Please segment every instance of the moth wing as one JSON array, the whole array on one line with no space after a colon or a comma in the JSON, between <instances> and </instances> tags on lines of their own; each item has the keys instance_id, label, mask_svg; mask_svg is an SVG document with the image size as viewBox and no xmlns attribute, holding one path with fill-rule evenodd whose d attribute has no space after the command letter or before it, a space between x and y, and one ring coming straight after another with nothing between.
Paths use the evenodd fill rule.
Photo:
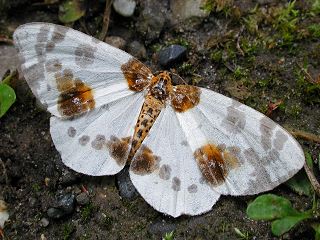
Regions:
<instances>
[{"instance_id":1,"label":"moth wing","mask_svg":"<svg viewBox=\"0 0 320 240\"><path fill-rule=\"evenodd\" d=\"M197 215L209 211L221 195L208 185L204 183L201 173L193 157L192 151L187 143L188 139L180 125L177 115L171 107L166 107L159 115L151 129L149 134L145 139L142 146L135 155L130 166L130 177L134 185L146 201L154 208L159 211L174 217L182 215Z\"/></svg>"},{"instance_id":2,"label":"moth wing","mask_svg":"<svg viewBox=\"0 0 320 240\"><path fill-rule=\"evenodd\" d=\"M13 37L18 52L21 63L21 70L35 96L44 104L53 115L60 117L69 118L83 113L118 99L131 95L137 91L142 91L149 83L152 74L148 68L128 54L122 51L96 39L73 29L58 25L47 23L28 23L17 28Z\"/></svg>"},{"instance_id":3,"label":"moth wing","mask_svg":"<svg viewBox=\"0 0 320 240\"><path fill-rule=\"evenodd\" d=\"M261 192L270 190L292 177L296 172L302 168L305 160L303 150L297 141L284 129L266 116L255 110L230 98L209 90L201 88L200 102L194 107L185 112L177 113L180 125L192 150L191 154L201 170L202 174L206 181L213 189L221 194L239 195L256 194Z\"/></svg>"},{"instance_id":4,"label":"moth wing","mask_svg":"<svg viewBox=\"0 0 320 240\"><path fill-rule=\"evenodd\" d=\"M119 99L101 107L93 109L82 116L74 119L62 119L52 115L50 122L50 130L52 138L57 150L60 152L63 163L75 171L94 176L107 175L113 175L120 171L125 165L129 154L134 127L144 100L144 93L138 92L125 98Z\"/></svg>"}]
</instances>

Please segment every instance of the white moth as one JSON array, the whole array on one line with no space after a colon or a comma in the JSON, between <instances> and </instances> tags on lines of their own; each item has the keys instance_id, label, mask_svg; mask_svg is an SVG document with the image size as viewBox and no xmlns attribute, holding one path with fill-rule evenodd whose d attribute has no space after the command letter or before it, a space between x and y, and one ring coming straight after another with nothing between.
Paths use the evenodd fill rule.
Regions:
<instances>
[{"instance_id":1,"label":"white moth","mask_svg":"<svg viewBox=\"0 0 320 240\"><path fill-rule=\"evenodd\" d=\"M146 66L128 54L107 44L82 33L62 26L45 23L31 23L20 26L14 33L14 42L19 52L22 72L35 96L44 104L52 115L50 122L50 129L53 141L64 163L75 171L94 176L117 174L126 164L130 164L130 178L139 192L149 204L157 210L175 217L182 215L196 215L209 211L221 195L242 195L255 194L272 189L293 176L304 165L304 154L299 144L287 131L264 115L245 105L215 92L194 86L184 85L172 86L171 81L171 74L165 71L155 76Z\"/></svg>"}]
</instances>

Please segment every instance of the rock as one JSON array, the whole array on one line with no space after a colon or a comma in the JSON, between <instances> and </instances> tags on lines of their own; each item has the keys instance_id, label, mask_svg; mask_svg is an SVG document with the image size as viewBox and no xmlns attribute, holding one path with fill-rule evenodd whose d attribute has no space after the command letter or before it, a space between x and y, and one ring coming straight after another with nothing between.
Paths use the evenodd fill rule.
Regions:
<instances>
[{"instance_id":1,"label":"rock","mask_svg":"<svg viewBox=\"0 0 320 240\"><path fill-rule=\"evenodd\" d=\"M141 33L146 38L146 42L150 42L155 39L158 38L163 28L166 19L167 9L164 3L157 1L151 0L141 1L143 10L141 12L138 20L136 23L136 27L139 33Z\"/></svg>"},{"instance_id":2,"label":"rock","mask_svg":"<svg viewBox=\"0 0 320 240\"><path fill-rule=\"evenodd\" d=\"M60 180L59 178L61 185L68 186L73 184L77 181L78 177L76 174L67 170L63 172L61 177Z\"/></svg>"},{"instance_id":3,"label":"rock","mask_svg":"<svg viewBox=\"0 0 320 240\"><path fill-rule=\"evenodd\" d=\"M81 205L85 205L89 203L90 199L87 193L85 192L80 193L79 195L77 195L76 199L77 203Z\"/></svg>"},{"instance_id":4,"label":"rock","mask_svg":"<svg viewBox=\"0 0 320 240\"><path fill-rule=\"evenodd\" d=\"M160 64L161 65L165 67L171 66L172 65L182 60L185 58L187 49L184 47L180 45L172 45L160 50L158 54L158 60Z\"/></svg>"},{"instance_id":5,"label":"rock","mask_svg":"<svg viewBox=\"0 0 320 240\"><path fill-rule=\"evenodd\" d=\"M0 46L0 63L1 61L0 68L0 78L1 80L3 76L8 69L9 69L12 71L16 69L20 66L20 63L18 57L17 52L13 46L1 45Z\"/></svg>"},{"instance_id":6,"label":"rock","mask_svg":"<svg viewBox=\"0 0 320 240\"><path fill-rule=\"evenodd\" d=\"M46 218L42 218L40 221L41 226L46 227L49 225L49 220Z\"/></svg>"},{"instance_id":7,"label":"rock","mask_svg":"<svg viewBox=\"0 0 320 240\"><path fill-rule=\"evenodd\" d=\"M68 193L63 196L59 197L58 203L56 207L52 207L47 210L47 214L50 218L57 219L61 218L66 215L70 214L74 211L75 207L75 196L72 194Z\"/></svg>"},{"instance_id":8,"label":"rock","mask_svg":"<svg viewBox=\"0 0 320 240\"><path fill-rule=\"evenodd\" d=\"M109 36L105 38L105 42L115 47L123 50L125 48L126 42L124 39L118 36Z\"/></svg>"},{"instance_id":9,"label":"rock","mask_svg":"<svg viewBox=\"0 0 320 240\"><path fill-rule=\"evenodd\" d=\"M129 44L128 49L127 49L130 54L139 59L145 59L147 56L146 48L145 48L143 44L142 44L137 41L134 41Z\"/></svg>"},{"instance_id":10,"label":"rock","mask_svg":"<svg viewBox=\"0 0 320 240\"><path fill-rule=\"evenodd\" d=\"M49 218L56 219L62 218L65 214L64 213L61 209L55 208L50 208L47 210L47 214Z\"/></svg>"},{"instance_id":11,"label":"rock","mask_svg":"<svg viewBox=\"0 0 320 240\"><path fill-rule=\"evenodd\" d=\"M130 179L128 167L125 167L121 172L116 175L117 182L119 190L120 196L126 199L132 199L137 196L138 196L138 193L136 189L132 183Z\"/></svg>"},{"instance_id":12,"label":"rock","mask_svg":"<svg viewBox=\"0 0 320 240\"><path fill-rule=\"evenodd\" d=\"M204 0L171 0L170 3L170 8L172 12L171 21L174 25L178 22L184 22L184 21L197 18L201 20L201 19L206 17L209 16L210 12L208 11L203 10L202 7L204 6L205 2Z\"/></svg>"},{"instance_id":13,"label":"rock","mask_svg":"<svg viewBox=\"0 0 320 240\"><path fill-rule=\"evenodd\" d=\"M174 223L170 223L163 221L158 221L154 223L153 222L150 226L149 224L148 230L150 233L159 236L164 236L166 232L167 233L174 231L176 229L176 225Z\"/></svg>"},{"instance_id":14,"label":"rock","mask_svg":"<svg viewBox=\"0 0 320 240\"><path fill-rule=\"evenodd\" d=\"M113 5L114 8L117 13L125 17L129 17L133 15L136 6L136 2L133 0L114 0Z\"/></svg>"}]
</instances>

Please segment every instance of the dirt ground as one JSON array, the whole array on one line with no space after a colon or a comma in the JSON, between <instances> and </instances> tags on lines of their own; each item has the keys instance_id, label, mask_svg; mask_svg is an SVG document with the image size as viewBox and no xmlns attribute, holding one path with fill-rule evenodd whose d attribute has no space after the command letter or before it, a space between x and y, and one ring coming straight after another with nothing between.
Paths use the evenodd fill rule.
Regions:
<instances>
[{"instance_id":1,"label":"dirt ground","mask_svg":"<svg viewBox=\"0 0 320 240\"><path fill-rule=\"evenodd\" d=\"M235 197L222 196L209 213L193 217L183 216L176 219L159 213L147 204L141 196L137 195L131 198L120 196L118 176L91 177L76 173L64 166L59 155L52 142L49 130L49 114L40 107L25 82L21 78L13 83L17 96L17 100L8 112L0 120L0 157L4 164L5 172L0 165L0 196L8 205L11 220L5 224L3 239L160 239L168 232L174 231L174 239L278 239L272 235L269 222L250 220L246 215L246 207L256 196ZM193 18L186 24L182 21L174 24L175 16L168 16L157 37L145 33L139 28L149 20L141 16L142 11L147 8L144 1L138 1L134 15L128 18L122 17L111 8L109 29L107 36L121 36L128 45L135 40L143 44L147 52L142 60L155 71L161 68L157 63L157 52L163 47L174 43L186 46L188 54L184 61L172 66L189 84L206 87L236 99L264 113L270 110L270 118L285 127L320 135L320 88L315 82L320 79L320 29L309 27L320 22L319 13L312 14L312 1L296 1L294 8L299 11L296 17L294 13L284 14L288 2L275 0L261 1L207 1L212 3L221 2L221 5L204 5L211 14ZM0 17L0 35L10 39L15 28L21 24L34 21L41 21L59 23L58 15L59 3L49 4L44 1L32 1L32 5L24 1L3 1ZM104 1L92 1L94 4L88 6L86 15L72 25L73 28L98 36L101 28L104 9ZM48 218L47 209L56 206L59 197L69 193L77 197L83 191L88 191L89 201L83 204L76 203L75 208L71 213L58 219ZM312 197L299 195L283 184L270 192L288 198L298 210L308 210L312 204ZM314 233L310 225L302 223L284 235L281 239L314 239ZM11 50L0 56L0 65L1 75L8 68L15 69L17 65ZM304 150L309 152L316 159L320 151L320 145L307 139L298 139ZM241 237L235 232L234 227L247 234L247 238ZM163 1L163 7L167 12L170 7L169 1ZM0 50L10 47L10 43L1 43ZM274 103L282 101L278 108L273 109L270 103ZM287 17L286 21L280 20L281 13ZM152 5L153 1L145 1Z\"/></svg>"}]
</instances>

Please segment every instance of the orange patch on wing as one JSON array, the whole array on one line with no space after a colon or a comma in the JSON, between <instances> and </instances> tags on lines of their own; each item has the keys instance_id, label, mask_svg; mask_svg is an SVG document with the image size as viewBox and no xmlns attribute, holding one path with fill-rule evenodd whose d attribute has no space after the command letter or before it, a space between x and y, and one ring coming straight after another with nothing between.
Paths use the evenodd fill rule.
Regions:
<instances>
[{"instance_id":1,"label":"orange patch on wing","mask_svg":"<svg viewBox=\"0 0 320 240\"><path fill-rule=\"evenodd\" d=\"M200 96L201 92L199 88L194 86L186 85L179 85L175 87L171 93L171 104L174 109L178 112L184 112L192 108L198 104L200 100Z\"/></svg>"},{"instance_id":2,"label":"orange patch on wing","mask_svg":"<svg viewBox=\"0 0 320 240\"><path fill-rule=\"evenodd\" d=\"M150 79L148 78L153 75L152 74L149 68L148 68L143 64L139 61L133 58L126 63L121 66L121 69L128 83L129 89L135 91L141 91L147 87L150 83Z\"/></svg>"},{"instance_id":3,"label":"orange patch on wing","mask_svg":"<svg viewBox=\"0 0 320 240\"><path fill-rule=\"evenodd\" d=\"M194 156L203 175L207 182L215 186L223 184L228 173L232 169L238 167L238 160L236 156L230 152L226 150L221 150L219 147L212 144L206 144L194 152Z\"/></svg>"},{"instance_id":4,"label":"orange patch on wing","mask_svg":"<svg viewBox=\"0 0 320 240\"><path fill-rule=\"evenodd\" d=\"M87 111L94 108L95 104L93 93L92 89L87 85L79 79L73 79L73 74L71 70L67 69L60 73L56 73L55 75L57 86L57 88L61 93L58 100L58 109L62 116L72 117L73 116L78 115Z\"/></svg>"},{"instance_id":5,"label":"orange patch on wing","mask_svg":"<svg viewBox=\"0 0 320 240\"><path fill-rule=\"evenodd\" d=\"M158 156L154 155L151 149L145 146L142 146L141 149L135 156L131 163L130 169L136 174L141 175L149 174L153 172L157 169L159 168L159 163L160 159Z\"/></svg>"},{"instance_id":6,"label":"orange patch on wing","mask_svg":"<svg viewBox=\"0 0 320 240\"><path fill-rule=\"evenodd\" d=\"M107 147L109 151L111 157L116 160L116 161L119 166L123 166L126 162L128 158L129 150L129 145L131 138L132 137L128 137L120 139L114 136L111 136L109 141L107 141Z\"/></svg>"}]
</instances>

